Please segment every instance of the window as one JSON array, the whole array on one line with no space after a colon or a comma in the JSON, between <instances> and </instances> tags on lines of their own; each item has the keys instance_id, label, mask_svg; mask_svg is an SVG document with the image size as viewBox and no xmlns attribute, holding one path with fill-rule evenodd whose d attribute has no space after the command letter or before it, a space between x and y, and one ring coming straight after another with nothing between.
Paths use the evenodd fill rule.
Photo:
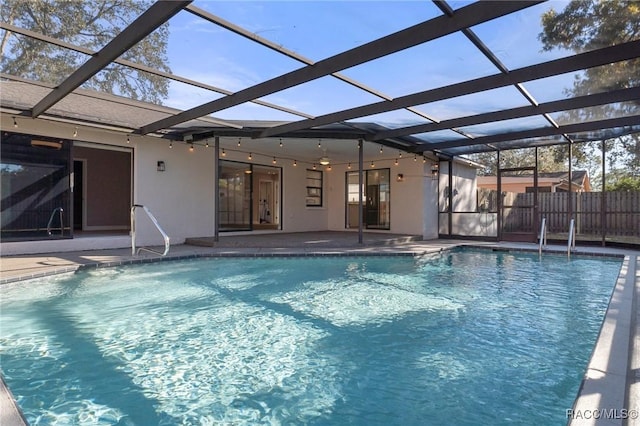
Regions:
<instances>
[{"instance_id":1,"label":"window","mask_svg":"<svg viewBox=\"0 0 640 426\"><path fill-rule=\"evenodd\" d=\"M322 171L311 170L307 169L306 180L306 206L318 207L322 206L322 199L323 177Z\"/></svg>"},{"instance_id":2,"label":"window","mask_svg":"<svg viewBox=\"0 0 640 426\"><path fill-rule=\"evenodd\" d=\"M0 172L1 176L0 195L2 199L2 217L0 235L2 241L34 240L71 237L72 227L71 216L72 196L70 184L71 164L71 141L7 132L2 132ZM46 230L49 219L55 230L49 235Z\"/></svg>"}]
</instances>

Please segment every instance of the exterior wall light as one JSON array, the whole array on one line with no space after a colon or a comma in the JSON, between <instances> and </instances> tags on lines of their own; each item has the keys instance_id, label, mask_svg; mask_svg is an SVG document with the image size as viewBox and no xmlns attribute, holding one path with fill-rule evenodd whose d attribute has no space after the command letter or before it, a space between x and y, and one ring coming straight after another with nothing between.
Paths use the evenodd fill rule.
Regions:
<instances>
[{"instance_id":1,"label":"exterior wall light","mask_svg":"<svg viewBox=\"0 0 640 426\"><path fill-rule=\"evenodd\" d=\"M438 178L439 170L439 166L437 163L433 163L431 167L431 176L433 180L437 180Z\"/></svg>"}]
</instances>

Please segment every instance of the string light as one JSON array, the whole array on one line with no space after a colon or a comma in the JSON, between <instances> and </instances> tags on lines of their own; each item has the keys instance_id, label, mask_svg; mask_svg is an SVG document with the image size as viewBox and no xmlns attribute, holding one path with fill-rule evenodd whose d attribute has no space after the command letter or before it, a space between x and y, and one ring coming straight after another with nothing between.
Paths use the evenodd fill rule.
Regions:
<instances>
[{"instance_id":1,"label":"string light","mask_svg":"<svg viewBox=\"0 0 640 426\"><path fill-rule=\"evenodd\" d=\"M398 166L399 162L398 164L398 160L396 157L394 164L396 166Z\"/></svg>"},{"instance_id":2,"label":"string light","mask_svg":"<svg viewBox=\"0 0 640 426\"><path fill-rule=\"evenodd\" d=\"M241 138L239 138L238 141L237 146L240 147L241 145Z\"/></svg>"},{"instance_id":3,"label":"string light","mask_svg":"<svg viewBox=\"0 0 640 426\"><path fill-rule=\"evenodd\" d=\"M252 160L252 154L250 151L248 158L250 160Z\"/></svg>"},{"instance_id":4,"label":"string light","mask_svg":"<svg viewBox=\"0 0 640 426\"><path fill-rule=\"evenodd\" d=\"M293 165L295 167L297 167L297 162L298 161L294 160Z\"/></svg>"},{"instance_id":5,"label":"string light","mask_svg":"<svg viewBox=\"0 0 640 426\"><path fill-rule=\"evenodd\" d=\"M402 151L399 151L399 158L402 158Z\"/></svg>"},{"instance_id":6,"label":"string light","mask_svg":"<svg viewBox=\"0 0 640 426\"><path fill-rule=\"evenodd\" d=\"M130 143L130 139L129 135L127 135L127 138L126 141L128 145Z\"/></svg>"},{"instance_id":7,"label":"string light","mask_svg":"<svg viewBox=\"0 0 640 426\"><path fill-rule=\"evenodd\" d=\"M226 156L226 153L224 147L222 150L221 156L224 157Z\"/></svg>"},{"instance_id":8,"label":"string light","mask_svg":"<svg viewBox=\"0 0 640 426\"><path fill-rule=\"evenodd\" d=\"M321 142L319 139L318 144L318 148L321 149Z\"/></svg>"},{"instance_id":9,"label":"string light","mask_svg":"<svg viewBox=\"0 0 640 426\"><path fill-rule=\"evenodd\" d=\"M206 141L205 146L205 148L209 148L209 143L210 142Z\"/></svg>"},{"instance_id":10,"label":"string light","mask_svg":"<svg viewBox=\"0 0 640 426\"><path fill-rule=\"evenodd\" d=\"M417 156L418 155L414 154L414 162L417 161Z\"/></svg>"},{"instance_id":11,"label":"string light","mask_svg":"<svg viewBox=\"0 0 640 426\"><path fill-rule=\"evenodd\" d=\"M275 157L273 157L272 163L275 164L277 163L277 161Z\"/></svg>"},{"instance_id":12,"label":"string light","mask_svg":"<svg viewBox=\"0 0 640 426\"><path fill-rule=\"evenodd\" d=\"M383 154L383 148L381 145L379 150L380 154Z\"/></svg>"},{"instance_id":13,"label":"string light","mask_svg":"<svg viewBox=\"0 0 640 426\"><path fill-rule=\"evenodd\" d=\"M312 166L313 170L316 170L316 164L313 164L313 168Z\"/></svg>"},{"instance_id":14,"label":"string light","mask_svg":"<svg viewBox=\"0 0 640 426\"><path fill-rule=\"evenodd\" d=\"M279 146L281 149L283 146L283 144L282 139L280 139Z\"/></svg>"},{"instance_id":15,"label":"string light","mask_svg":"<svg viewBox=\"0 0 640 426\"><path fill-rule=\"evenodd\" d=\"M350 162L349 161L347 168L350 170L352 167Z\"/></svg>"},{"instance_id":16,"label":"string light","mask_svg":"<svg viewBox=\"0 0 640 426\"><path fill-rule=\"evenodd\" d=\"M194 147L193 142L191 145L190 143L189 151L192 152L194 151Z\"/></svg>"},{"instance_id":17,"label":"string light","mask_svg":"<svg viewBox=\"0 0 640 426\"><path fill-rule=\"evenodd\" d=\"M426 157L423 156L423 163L426 163L427 161Z\"/></svg>"},{"instance_id":18,"label":"string light","mask_svg":"<svg viewBox=\"0 0 640 426\"><path fill-rule=\"evenodd\" d=\"M75 127L73 135L74 138L77 137L78 133L78 129L79 128Z\"/></svg>"},{"instance_id":19,"label":"string light","mask_svg":"<svg viewBox=\"0 0 640 426\"><path fill-rule=\"evenodd\" d=\"M330 165L328 165L327 170L327 171L331 171L332 170L332 166Z\"/></svg>"},{"instance_id":20,"label":"string light","mask_svg":"<svg viewBox=\"0 0 640 426\"><path fill-rule=\"evenodd\" d=\"M170 142L169 147L170 149L174 147L173 146L172 142Z\"/></svg>"},{"instance_id":21,"label":"string light","mask_svg":"<svg viewBox=\"0 0 640 426\"><path fill-rule=\"evenodd\" d=\"M373 168L375 167L375 165L373 161L372 160L370 167Z\"/></svg>"},{"instance_id":22,"label":"string light","mask_svg":"<svg viewBox=\"0 0 640 426\"><path fill-rule=\"evenodd\" d=\"M13 117L13 126L14 128L18 128L18 124L15 117Z\"/></svg>"}]
</instances>

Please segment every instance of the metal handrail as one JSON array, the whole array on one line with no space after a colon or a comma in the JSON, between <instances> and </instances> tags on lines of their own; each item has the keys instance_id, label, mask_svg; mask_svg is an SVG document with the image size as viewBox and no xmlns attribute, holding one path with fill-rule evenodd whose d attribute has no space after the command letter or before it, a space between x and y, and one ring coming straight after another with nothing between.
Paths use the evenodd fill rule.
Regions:
<instances>
[{"instance_id":1,"label":"metal handrail","mask_svg":"<svg viewBox=\"0 0 640 426\"><path fill-rule=\"evenodd\" d=\"M50 216L47 226L47 233L50 237L52 234L52 225L56 212L59 212L60 228L60 235L62 236L64 232L63 212L63 208L59 207L55 208L54 208Z\"/></svg>"},{"instance_id":2,"label":"metal handrail","mask_svg":"<svg viewBox=\"0 0 640 426\"><path fill-rule=\"evenodd\" d=\"M132 252L132 256L139 254L142 250L161 255L161 256L165 256L168 254L170 246L170 240L168 236L160 226L157 220L147 207L143 205L135 204L131 209L131 236ZM152 222L161 234L164 240L164 251L162 252L147 248L141 247L136 250L136 241L135 218L135 210L139 207L145 211Z\"/></svg>"},{"instance_id":3,"label":"metal handrail","mask_svg":"<svg viewBox=\"0 0 640 426\"><path fill-rule=\"evenodd\" d=\"M541 226L539 236L539 254L543 253L542 252L543 247L547 245L547 240L546 217L543 217L541 222Z\"/></svg>"},{"instance_id":4,"label":"metal handrail","mask_svg":"<svg viewBox=\"0 0 640 426\"><path fill-rule=\"evenodd\" d=\"M567 254L570 258L571 251L576 248L575 247L575 220L571 219L570 223L568 239Z\"/></svg>"}]
</instances>

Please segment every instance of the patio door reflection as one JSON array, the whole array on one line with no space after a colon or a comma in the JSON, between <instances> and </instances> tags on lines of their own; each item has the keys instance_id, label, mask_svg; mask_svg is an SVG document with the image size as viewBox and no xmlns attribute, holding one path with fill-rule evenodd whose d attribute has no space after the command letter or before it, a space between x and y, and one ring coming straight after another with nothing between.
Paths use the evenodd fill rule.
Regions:
<instances>
[{"instance_id":1,"label":"patio door reflection","mask_svg":"<svg viewBox=\"0 0 640 426\"><path fill-rule=\"evenodd\" d=\"M228 161L221 161L219 167L219 186L220 192L218 197L219 213L219 230L224 231L251 230L252 207L251 198L251 174L252 172L250 164Z\"/></svg>"},{"instance_id":2,"label":"patio door reflection","mask_svg":"<svg viewBox=\"0 0 640 426\"><path fill-rule=\"evenodd\" d=\"M364 226L368 229L390 229L390 169L382 169L378 170L370 170L364 171L364 184L360 190L362 191L363 207L363 220ZM347 189L346 212L346 228L357 228L359 223L358 220L358 204L359 196L358 171L354 172L348 172L346 178Z\"/></svg>"}]
</instances>

